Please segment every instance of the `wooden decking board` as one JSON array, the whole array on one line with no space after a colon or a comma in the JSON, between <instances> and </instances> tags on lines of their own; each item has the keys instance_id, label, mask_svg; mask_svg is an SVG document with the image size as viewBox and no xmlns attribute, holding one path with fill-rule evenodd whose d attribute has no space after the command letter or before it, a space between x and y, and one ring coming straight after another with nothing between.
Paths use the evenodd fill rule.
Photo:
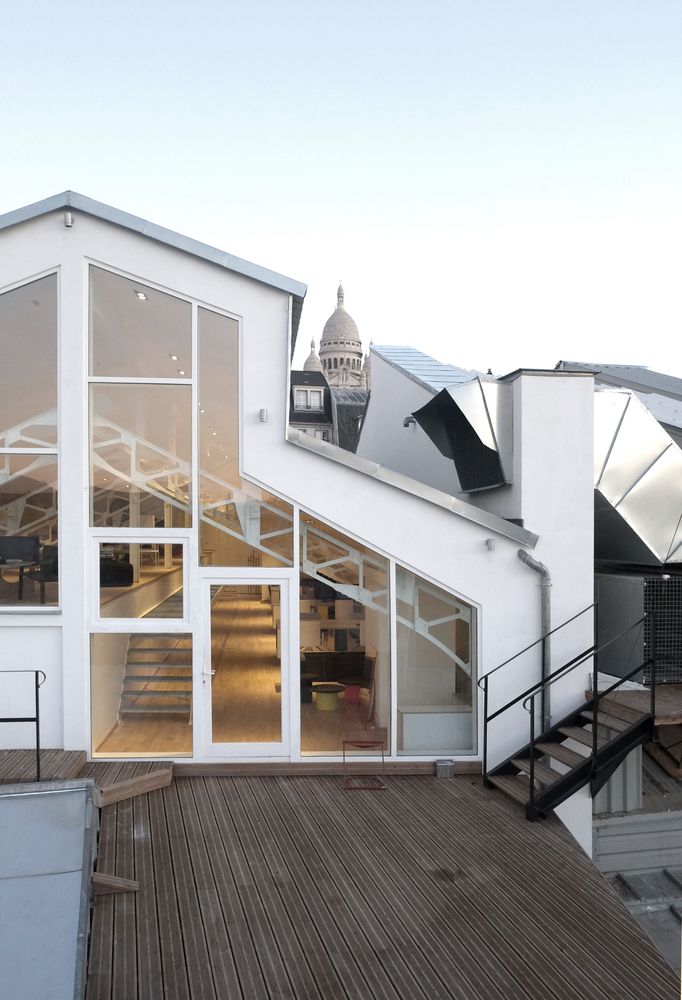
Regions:
<instances>
[{"instance_id":1,"label":"wooden decking board","mask_svg":"<svg viewBox=\"0 0 682 1000\"><path fill-rule=\"evenodd\" d=\"M527 824L514 804L482 788L479 780L390 776L386 793L344 792L339 777L277 778L182 778L166 788L102 809L101 870L140 880L140 892L98 897L95 903L87 1000L210 1000L388 1000L455 1000L667 1000L680 995L676 980L604 882L556 820ZM133 939L118 925L129 923L130 913L117 905L128 896L133 902ZM111 859L113 839L118 839L118 855Z\"/></svg>"},{"instance_id":2,"label":"wooden decking board","mask_svg":"<svg viewBox=\"0 0 682 1000\"><path fill-rule=\"evenodd\" d=\"M458 854L464 869L463 887L469 885L475 899L486 899L491 912L514 930L507 946L524 956L526 969L538 970L547 991L561 1000L569 997L582 998L603 995L591 978L583 976L584 970L580 967L577 973L573 962L566 958L564 937L574 934L570 920L564 919L563 898L559 892L559 900L551 912L541 919L531 899L525 900L516 887L510 885L505 874L509 863L513 863L512 858L502 860L498 850L480 858L479 863L471 864L465 852ZM509 843L505 845L510 853L518 847L513 842L513 830L508 830ZM438 857L440 838L436 837L434 842L428 849ZM538 851L531 855L535 864L542 865L544 860ZM447 884L434 887L436 891L447 891ZM421 837L421 832L417 829L414 836ZM547 934L550 926L555 933Z\"/></svg>"},{"instance_id":3,"label":"wooden decking board","mask_svg":"<svg viewBox=\"0 0 682 1000\"><path fill-rule=\"evenodd\" d=\"M149 793L146 797L149 809L150 833L154 878L156 911L163 983L163 993L158 995L166 1000L187 1000L190 996L184 945L174 873L170 839L164 804L164 789ZM118 807L109 807L104 814ZM150 914L153 919L153 909Z\"/></svg>"},{"instance_id":4,"label":"wooden decking board","mask_svg":"<svg viewBox=\"0 0 682 1000\"><path fill-rule=\"evenodd\" d=\"M173 867L184 946L190 996L200 997L204 1000L215 1000L216 996L211 970L210 960L203 923L198 891L193 877L192 856L175 783L163 789L169 837L173 853Z\"/></svg>"},{"instance_id":5,"label":"wooden decking board","mask_svg":"<svg viewBox=\"0 0 682 1000\"><path fill-rule=\"evenodd\" d=\"M242 796L247 789L245 782L235 783L235 794L230 797L230 812L248 864L258 887L265 916L269 923L274 945L281 957L282 967L289 981L293 997L305 997L326 1000L325 994L321 991L308 963L306 950L299 941L279 892L279 873L271 869L264 856L260 842L264 832L257 821L258 811L250 802L251 809L246 809ZM290 883L290 877L287 872L283 877Z\"/></svg>"},{"instance_id":6,"label":"wooden decking board","mask_svg":"<svg viewBox=\"0 0 682 1000\"><path fill-rule=\"evenodd\" d=\"M283 910L290 928L283 927L287 939L295 935L300 942L300 948L313 979L317 993L324 1000L345 1000L347 994L330 958L324 949L305 902L296 888L296 880L288 868L272 830L272 822L268 797L263 795L261 782L242 782L236 789L253 824L258 831L257 844L262 856L265 871L271 873L273 888L277 891Z\"/></svg>"},{"instance_id":7,"label":"wooden decking board","mask_svg":"<svg viewBox=\"0 0 682 1000\"><path fill-rule=\"evenodd\" d=\"M380 865L393 879L389 892L395 893L397 887L416 912L431 915L424 923L432 929L434 954L441 946L452 950L459 957L452 973L466 985L463 995L525 999L530 984L538 991L546 987L529 966L513 956L511 963L509 944L500 933L496 920L477 887L473 890L467 887L464 873L458 871L451 854L447 852L440 865L434 860L432 847L425 851L412 831L422 825L421 814L414 814L414 804L406 806L396 795L365 796L361 809L349 804L341 821L350 824L358 842L372 845L378 829L391 838L387 855ZM448 879L446 899L441 899L433 886L434 868L440 883L441 877L454 870L458 872L456 878ZM495 954L505 955L504 965L497 961ZM394 791L395 782L390 781L388 791ZM326 788L327 794L332 798L335 792ZM336 795L342 807L345 799ZM457 930L451 938L448 928Z\"/></svg>"},{"instance_id":8,"label":"wooden decking board","mask_svg":"<svg viewBox=\"0 0 682 1000\"><path fill-rule=\"evenodd\" d=\"M114 916L116 927L116 937L113 966L112 1000L126 1000L137 995L137 969L136 894L120 894L115 897ZM118 803L117 810L117 826L118 832L115 871L110 873L129 879L135 879L133 814L131 801Z\"/></svg>"},{"instance_id":9,"label":"wooden decking board","mask_svg":"<svg viewBox=\"0 0 682 1000\"><path fill-rule=\"evenodd\" d=\"M321 876L327 880L331 891L338 893L349 907L356 923L348 925L349 944L371 964L367 973L373 973L374 982L370 983L374 991L381 990L380 995L429 999L429 995L407 964L401 952L400 944L407 945L398 932L395 939L388 934L386 924L376 906L371 906L360 884L371 874L365 870L362 881L356 878L357 859L343 862L338 852L343 849L343 841L338 834L338 826L331 828L323 811L314 808L311 792L318 781L335 781L330 778L324 779L318 778L305 783L294 781L279 784L282 794L299 817L299 821L318 857Z\"/></svg>"},{"instance_id":10,"label":"wooden decking board","mask_svg":"<svg viewBox=\"0 0 682 1000\"><path fill-rule=\"evenodd\" d=\"M314 791L317 808L314 814L327 817L332 829L348 829L355 837L333 838L341 866L352 872L356 867L363 872L363 883L369 903L386 926L405 928L396 941L404 956L411 955L413 965L430 996L469 997L479 995L508 999L511 995L505 982L498 989L480 968L478 959L474 958L471 969L465 969L462 963L455 960L451 939L445 930L447 916L454 916L453 924L462 929L458 943L466 950L472 934L471 914L464 915L453 906L451 914L444 913L442 906L434 905L432 893L421 891L419 873L413 853L406 848L400 827L395 830L387 857L382 857L374 852L378 830L387 834L386 796L366 796L356 802L329 782L319 783ZM481 947L481 956L489 949ZM414 919L418 912L422 919ZM374 806L373 814L367 813Z\"/></svg>"},{"instance_id":11,"label":"wooden decking board","mask_svg":"<svg viewBox=\"0 0 682 1000\"><path fill-rule=\"evenodd\" d=\"M277 874L280 893L303 945L323 996L332 1000L347 998L358 1000L370 996L369 989L355 957L346 947L344 942L329 932L330 921L326 906L310 876L305 857L299 853L296 835L297 828L284 823L281 812L271 794L276 791L273 780L248 781L245 790L259 810L267 836L260 840L274 870Z\"/></svg>"},{"instance_id":12,"label":"wooden decking board","mask_svg":"<svg viewBox=\"0 0 682 1000\"><path fill-rule=\"evenodd\" d=\"M223 826L227 823L228 811L218 787L211 789L204 779L198 779L203 789L194 790L195 803L204 838L209 865L211 869L230 953L223 956L223 961L234 967L234 975L228 968L223 973L223 979L237 980L239 991L236 996L267 996L266 989L257 952L254 945L247 920L245 916L229 859L229 850L222 838ZM177 779L176 783L187 785L187 779ZM189 779L192 789L195 779Z\"/></svg>"},{"instance_id":13,"label":"wooden decking board","mask_svg":"<svg viewBox=\"0 0 682 1000\"><path fill-rule=\"evenodd\" d=\"M577 986L574 961L567 961L565 953L570 950L570 942L563 940L573 937L573 924L568 913L564 912L565 899L561 893L556 904L541 915L532 898L524 898L525 879L516 885L511 885L505 875L512 858L500 865L499 851L481 857L482 864L469 866L465 854L461 855L469 879L473 882L478 895L487 896L492 911L504 915L517 930L517 934L509 944L518 949L527 941L542 942L542 954L531 960L532 965L541 971L547 985L560 999L566 996L587 997L602 997L600 978L600 963L596 963L575 994L567 983L565 975L573 980L573 989ZM513 831L509 831L509 842L506 846L512 851L518 848L513 842ZM542 854L536 851L533 860L539 867L543 864ZM590 967L589 955L581 959L580 974L585 966ZM560 933L548 937L547 931L551 927ZM556 868L554 882L556 891Z\"/></svg>"},{"instance_id":14,"label":"wooden decking board","mask_svg":"<svg viewBox=\"0 0 682 1000\"><path fill-rule=\"evenodd\" d=\"M114 933L114 897L110 895L96 897L94 902L89 946L90 954L87 987L87 1000L111 1000ZM100 815L100 828L96 866L98 870L111 873L115 871L117 828L115 809Z\"/></svg>"},{"instance_id":15,"label":"wooden decking board","mask_svg":"<svg viewBox=\"0 0 682 1000\"><path fill-rule=\"evenodd\" d=\"M162 959L159 936L159 924L156 901L156 886L154 874L152 837L148 794L137 798L132 802L133 816L135 871L139 886L135 901L136 909L136 934L138 994L144 997L163 997L163 982Z\"/></svg>"},{"instance_id":16,"label":"wooden decking board","mask_svg":"<svg viewBox=\"0 0 682 1000\"><path fill-rule=\"evenodd\" d=\"M378 995L373 988L375 974L359 950L354 948L352 934L349 943L348 924L353 922L345 901L334 887L330 887L326 873L319 873L312 846L300 824L298 815L282 797L280 783L287 779L263 778L253 786L254 795L260 796L263 811L270 810L270 826L293 879L310 914L321 943L322 952L328 956L350 1000L370 1000Z\"/></svg>"},{"instance_id":17,"label":"wooden decking board","mask_svg":"<svg viewBox=\"0 0 682 1000\"><path fill-rule=\"evenodd\" d=\"M181 781L176 784L187 832L191 833L190 852L193 859L194 875L211 964L212 975L217 996L238 996L242 990L233 953L230 926L224 915L219 887L229 893L228 887L220 878L221 860L214 829L215 824L208 802L201 802L207 796L202 782L190 783Z\"/></svg>"},{"instance_id":18,"label":"wooden decking board","mask_svg":"<svg viewBox=\"0 0 682 1000\"><path fill-rule=\"evenodd\" d=\"M545 857L544 845L534 845L534 850L524 843L532 827L519 819L515 827L509 825L502 846L507 854L503 868L497 863L498 878L508 884L511 898L516 903L521 914L531 913L537 925L536 933L543 937L545 928L556 924L559 915L566 930L560 943L562 952L570 957L576 969L590 969L590 978L584 997L604 995L589 992L603 978L606 990L612 973L629 963L633 943L632 934L640 938L641 966L648 965L647 957L651 959L652 974L660 973L657 953L641 931L633 928L619 901L602 878L597 878L589 860L567 840L564 856L568 853L581 862L567 877L561 878L563 868L552 855ZM471 870L483 888L490 886L490 880L481 874L495 869L500 844L488 835L489 824L484 814L477 817L474 812L472 818L478 831L476 856L481 862ZM653 999L666 994L653 991L648 975L632 972L631 992L621 991L621 997L631 996L635 1000ZM572 930L580 926L590 941L602 941L607 934L610 946L607 961L602 957L597 961L585 950L585 940L576 937ZM434 828L440 827L443 832L450 828L446 814L434 809ZM532 859L533 892L529 894L529 864L519 865L517 858ZM561 910L558 915L556 904L556 887L566 890L561 894ZM588 886L602 888L604 892L584 892L586 877ZM600 917L595 916L593 904L598 902L601 912ZM609 911L610 924L605 927L604 910ZM625 945L618 931L619 925L625 930ZM479 849L485 847L487 852L481 855ZM611 962L612 969L603 968Z\"/></svg>"}]
</instances>

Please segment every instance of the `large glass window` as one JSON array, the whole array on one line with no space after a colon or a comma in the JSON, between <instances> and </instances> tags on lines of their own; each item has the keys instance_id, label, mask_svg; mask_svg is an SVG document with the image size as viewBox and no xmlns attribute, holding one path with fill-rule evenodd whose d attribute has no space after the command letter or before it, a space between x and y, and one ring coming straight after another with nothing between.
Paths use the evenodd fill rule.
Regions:
<instances>
[{"instance_id":1,"label":"large glass window","mask_svg":"<svg viewBox=\"0 0 682 1000\"><path fill-rule=\"evenodd\" d=\"M0 448L56 448L57 420L57 277L53 274L4 293L0 297L0 330L4 362L0 368Z\"/></svg>"},{"instance_id":2,"label":"large glass window","mask_svg":"<svg viewBox=\"0 0 682 1000\"><path fill-rule=\"evenodd\" d=\"M91 734L93 754L107 756L122 754L179 756L192 753L192 638L189 633L112 633L91 635Z\"/></svg>"},{"instance_id":3,"label":"large glass window","mask_svg":"<svg viewBox=\"0 0 682 1000\"><path fill-rule=\"evenodd\" d=\"M114 383L91 385L91 524L96 527L187 527L190 523L191 500L191 390L189 386Z\"/></svg>"},{"instance_id":4,"label":"large glass window","mask_svg":"<svg viewBox=\"0 0 682 1000\"><path fill-rule=\"evenodd\" d=\"M300 523L301 750L305 753L341 753L344 738L363 737L383 740L385 749L390 749L390 640L388 586L389 566L384 557L312 517L302 513Z\"/></svg>"},{"instance_id":5,"label":"large glass window","mask_svg":"<svg viewBox=\"0 0 682 1000\"><path fill-rule=\"evenodd\" d=\"M291 506L243 480L239 473L239 329L236 321L201 307L198 312L199 348L199 461L200 557L203 565L226 566L272 566L291 565L293 561L293 514Z\"/></svg>"},{"instance_id":6,"label":"large glass window","mask_svg":"<svg viewBox=\"0 0 682 1000\"><path fill-rule=\"evenodd\" d=\"M398 752L406 754L459 754L475 752L476 729L474 712L475 670L475 610L449 593L398 565L396 574L398 698Z\"/></svg>"},{"instance_id":7,"label":"large glass window","mask_svg":"<svg viewBox=\"0 0 682 1000\"><path fill-rule=\"evenodd\" d=\"M0 606L58 605L57 424L57 276L53 274L0 294L0 336L5 362L0 368Z\"/></svg>"},{"instance_id":8,"label":"large glass window","mask_svg":"<svg viewBox=\"0 0 682 1000\"><path fill-rule=\"evenodd\" d=\"M192 324L190 303L152 288L136 280L132 280L103 269L90 266L90 375L102 377L114 376L170 379L191 377L191 342Z\"/></svg>"}]
</instances>

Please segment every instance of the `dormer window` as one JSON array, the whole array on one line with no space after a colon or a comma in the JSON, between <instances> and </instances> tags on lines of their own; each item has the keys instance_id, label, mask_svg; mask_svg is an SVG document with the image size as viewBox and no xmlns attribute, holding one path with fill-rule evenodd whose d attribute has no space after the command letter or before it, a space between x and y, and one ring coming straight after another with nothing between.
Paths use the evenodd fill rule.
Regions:
<instances>
[{"instance_id":1,"label":"dormer window","mask_svg":"<svg viewBox=\"0 0 682 1000\"><path fill-rule=\"evenodd\" d=\"M323 393L322 389L304 389L296 388L294 391L294 408L297 410L309 409L314 410L323 410Z\"/></svg>"}]
</instances>

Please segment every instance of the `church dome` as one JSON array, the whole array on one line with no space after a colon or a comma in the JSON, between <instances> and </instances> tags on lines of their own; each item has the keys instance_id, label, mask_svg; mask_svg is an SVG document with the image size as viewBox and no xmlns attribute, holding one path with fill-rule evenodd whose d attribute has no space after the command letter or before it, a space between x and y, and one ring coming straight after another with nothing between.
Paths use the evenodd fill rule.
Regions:
<instances>
[{"instance_id":1,"label":"church dome","mask_svg":"<svg viewBox=\"0 0 682 1000\"><path fill-rule=\"evenodd\" d=\"M311 341L311 352L304 364L304 371L311 372L323 372L323 366L321 361L315 351L315 342L313 338Z\"/></svg>"},{"instance_id":2,"label":"church dome","mask_svg":"<svg viewBox=\"0 0 682 1000\"><path fill-rule=\"evenodd\" d=\"M344 289L340 283L337 294L337 307L325 324L320 343L321 349L330 342L353 341L360 344L360 336L356 323L344 308Z\"/></svg>"}]
</instances>

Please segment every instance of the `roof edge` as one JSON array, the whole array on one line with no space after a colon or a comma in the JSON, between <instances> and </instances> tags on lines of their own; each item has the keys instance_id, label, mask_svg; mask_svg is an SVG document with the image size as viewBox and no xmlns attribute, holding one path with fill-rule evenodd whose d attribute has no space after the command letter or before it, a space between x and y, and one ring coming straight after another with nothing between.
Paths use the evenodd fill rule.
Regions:
<instances>
[{"instance_id":1,"label":"roof edge","mask_svg":"<svg viewBox=\"0 0 682 1000\"><path fill-rule=\"evenodd\" d=\"M533 548L539 540L539 536L500 517L432 487L366 459L290 427L287 432L287 442L315 453L389 485L449 511L486 529L508 538L517 543Z\"/></svg>"},{"instance_id":2,"label":"roof edge","mask_svg":"<svg viewBox=\"0 0 682 1000\"><path fill-rule=\"evenodd\" d=\"M7 229L13 226L61 209L72 209L120 226L248 277L286 292L302 301L307 291L307 285L286 276L176 232L73 191L68 190L45 199L0 215L0 230Z\"/></svg>"}]
</instances>

